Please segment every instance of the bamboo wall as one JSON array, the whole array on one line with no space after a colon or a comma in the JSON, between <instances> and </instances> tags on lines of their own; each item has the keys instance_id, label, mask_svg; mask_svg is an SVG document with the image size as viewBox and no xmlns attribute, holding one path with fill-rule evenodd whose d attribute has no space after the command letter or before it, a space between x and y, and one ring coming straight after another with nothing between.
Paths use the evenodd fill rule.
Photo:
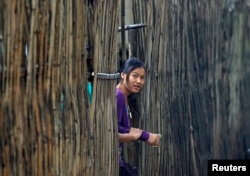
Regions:
<instances>
[{"instance_id":1,"label":"bamboo wall","mask_svg":"<svg viewBox=\"0 0 250 176\"><path fill-rule=\"evenodd\" d=\"M118 1L72 1L60 0L56 1L42 0L25 1L3 0L0 4L0 151L0 175L118 175L116 127L115 98L114 96L116 80L89 79L87 71L111 73L117 72L117 35L118 19ZM250 132L248 127L249 101L249 76L250 41L249 0L237 1L196 0L182 1L171 0L141 1L132 1L134 23L145 23L148 27L137 31L135 37L137 45L133 52L146 63L147 71L146 85L136 100L139 104L140 113L134 115L140 119L133 119L133 123L149 131L163 133L161 148L153 148L144 143L133 144L126 154L126 159L138 167L140 174L144 176L162 175L190 175L198 176L207 174L207 159L249 159ZM93 97L91 105L86 90L87 80L93 81ZM87 69L87 60L91 68Z\"/></svg>"},{"instance_id":2,"label":"bamboo wall","mask_svg":"<svg viewBox=\"0 0 250 176\"><path fill-rule=\"evenodd\" d=\"M104 175L108 176L113 175L118 175L118 140L117 136L118 132L117 127L116 106L115 95L115 89L117 81L116 79L107 80L105 79L99 79L98 80L96 76L93 82L93 99L91 111L91 118L93 122L94 134L94 140L95 144L94 149L95 163L93 175ZM93 52L94 64L93 64L95 73L116 73L117 69L117 59L116 45L117 47L116 38L118 31L118 16L117 12L118 8L118 1L104 1L102 2L97 2L93 4L94 18L90 20L90 25L94 20L94 25L90 29L90 35L93 39Z\"/></svg>"},{"instance_id":3,"label":"bamboo wall","mask_svg":"<svg viewBox=\"0 0 250 176\"><path fill-rule=\"evenodd\" d=\"M207 159L249 159L250 136L249 123L249 103L248 98L250 94L249 86L250 50L250 1L218 1L214 0L210 1L204 0L175 1L171 0L165 1L135 0L133 4L134 23L147 23L147 28L138 31L136 38L137 46L135 54L146 63L147 73L146 84L142 91L138 101L140 105L141 115L137 121L143 129L154 132L163 133L162 144L160 148L153 148L144 143L136 143L137 156L128 154L128 160L138 166L140 174L144 176L189 175L196 176L207 175Z\"/></svg>"},{"instance_id":4,"label":"bamboo wall","mask_svg":"<svg viewBox=\"0 0 250 176\"><path fill-rule=\"evenodd\" d=\"M20 1L12 0L2 0L0 4L0 121L0 175L6 176L15 175L66 175L117 175L118 169L117 134L114 102L115 98L114 93L116 81L94 79L94 95L91 107L87 91L87 62L89 58L95 72L113 72L116 68L116 57L115 46L117 29L117 1L101 2L82 0L75 1L59 0L55 1L45 0Z\"/></svg>"}]
</instances>

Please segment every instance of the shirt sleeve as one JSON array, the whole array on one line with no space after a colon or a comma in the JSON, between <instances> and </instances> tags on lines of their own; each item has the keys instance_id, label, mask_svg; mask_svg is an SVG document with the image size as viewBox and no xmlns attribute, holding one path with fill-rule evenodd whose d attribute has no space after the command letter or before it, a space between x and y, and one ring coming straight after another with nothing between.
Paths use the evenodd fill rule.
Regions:
<instances>
[{"instance_id":1,"label":"shirt sleeve","mask_svg":"<svg viewBox=\"0 0 250 176\"><path fill-rule=\"evenodd\" d=\"M126 114L127 114L126 112L126 108L125 99L123 95L122 94L118 94L116 95L117 101L117 116L118 120L117 118L118 124L118 132L121 133L129 133L130 129L130 124L124 123L127 119Z\"/></svg>"},{"instance_id":2,"label":"shirt sleeve","mask_svg":"<svg viewBox=\"0 0 250 176\"><path fill-rule=\"evenodd\" d=\"M139 140L146 141L144 142L148 141L149 137L149 132L145 131L143 131L141 136L140 136Z\"/></svg>"}]
</instances>

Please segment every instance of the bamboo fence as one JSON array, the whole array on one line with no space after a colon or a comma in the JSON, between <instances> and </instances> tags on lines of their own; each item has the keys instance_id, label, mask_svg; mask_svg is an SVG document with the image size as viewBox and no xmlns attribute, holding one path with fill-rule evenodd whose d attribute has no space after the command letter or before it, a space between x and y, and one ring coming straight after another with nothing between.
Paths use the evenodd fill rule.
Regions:
<instances>
[{"instance_id":1,"label":"bamboo fence","mask_svg":"<svg viewBox=\"0 0 250 176\"><path fill-rule=\"evenodd\" d=\"M0 175L6 176L13 175L88 175L103 176L118 175L118 153L115 99L116 80L108 80L91 77L89 72L100 73L115 73L118 69L118 49L120 35L117 30L119 23L119 1L73 1L61 0L55 1L43 0L1 0L0 5L0 148ZM126 146L125 157L132 165L137 166L140 175L146 176L185 175L196 176L207 175L207 159L249 159L250 137L249 124L249 104L250 44L250 0L236 1L226 0L220 1L192 0L186 1L166 0L132 0L134 23L146 23L147 27L137 31L128 39L133 41L133 54L145 62L147 69L146 84L139 96L130 98L130 102L133 106L133 126L138 126L146 130L163 134L161 147L153 148L145 143L130 143ZM90 81L93 87L93 97L90 102L86 87Z\"/></svg>"},{"instance_id":2,"label":"bamboo fence","mask_svg":"<svg viewBox=\"0 0 250 176\"><path fill-rule=\"evenodd\" d=\"M114 100L115 98L113 93L116 81L107 81L95 80L94 97L91 106L87 92L87 82L88 70L86 61L92 56L92 63L96 65L93 71L102 71L111 72L116 69L116 52L112 53L115 48L115 40L117 25L116 19L117 11L117 1L103 2L57 0L59 1L39 0L26 1L4 0L0 2L0 82L0 154L0 175L6 176L15 175L117 175L118 169L117 135ZM92 46L92 51L88 46ZM101 69L102 65L106 67Z\"/></svg>"},{"instance_id":3,"label":"bamboo fence","mask_svg":"<svg viewBox=\"0 0 250 176\"><path fill-rule=\"evenodd\" d=\"M102 79L98 79L96 76L93 82L93 99L91 111L91 117L94 130L95 142L94 151L95 159L95 163L93 175L118 175L118 140L117 136L118 134L117 125L116 108L115 93L115 89L117 81L116 79L110 80ZM116 49L117 45L116 40L116 36L118 32L118 7L118 1L106 1L95 4L94 9L94 24L91 28L91 34L89 35L93 37L94 46L93 48L94 54L93 52L94 63L93 63L95 74L100 73L106 73L111 74L116 73L117 69L117 54Z\"/></svg>"},{"instance_id":4,"label":"bamboo fence","mask_svg":"<svg viewBox=\"0 0 250 176\"><path fill-rule=\"evenodd\" d=\"M127 152L127 160L139 168L140 174L144 176L187 175L198 176L207 175L207 160L212 159L249 159L250 136L249 125L249 102L247 98L250 93L249 87L250 83L249 75L250 37L249 33L250 29L250 1L208 1L202 0L180 1L132 1L133 9L134 23L146 23L148 28L137 32L136 40L137 46L135 54L146 63L147 71L146 85L137 101L140 106L140 116L135 123L139 123L141 128L163 134L161 148L153 148L144 143L138 143L132 151L138 151L137 155Z\"/></svg>"}]
</instances>

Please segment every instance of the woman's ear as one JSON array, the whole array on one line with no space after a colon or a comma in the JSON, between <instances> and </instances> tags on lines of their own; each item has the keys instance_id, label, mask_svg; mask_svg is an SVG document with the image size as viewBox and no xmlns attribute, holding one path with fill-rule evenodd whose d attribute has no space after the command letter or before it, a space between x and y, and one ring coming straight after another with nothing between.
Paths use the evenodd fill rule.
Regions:
<instances>
[{"instance_id":1,"label":"woman's ear","mask_svg":"<svg viewBox=\"0 0 250 176\"><path fill-rule=\"evenodd\" d=\"M124 79L124 73L122 71L121 75L121 79Z\"/></svg>"}]
</instances>

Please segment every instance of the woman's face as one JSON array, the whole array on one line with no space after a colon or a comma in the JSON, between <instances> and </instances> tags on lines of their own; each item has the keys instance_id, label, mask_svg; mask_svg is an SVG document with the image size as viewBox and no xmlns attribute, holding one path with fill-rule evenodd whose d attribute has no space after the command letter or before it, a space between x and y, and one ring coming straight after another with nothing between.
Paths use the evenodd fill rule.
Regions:
<instances>
[{"instance_id":1,"label":"woman's face","mask_svg":"<svg viewBox=\"0 0 250 176\"><path fill-rule=\"evenodd\" d=\"M145 80L145 69L142 67L138 68L137 68L130 72L130 74L123 74L124 78L123 81L126 88L129 92L134 93L138 93L142 88L144 84Z\"/></svg>"}]
</instances>

